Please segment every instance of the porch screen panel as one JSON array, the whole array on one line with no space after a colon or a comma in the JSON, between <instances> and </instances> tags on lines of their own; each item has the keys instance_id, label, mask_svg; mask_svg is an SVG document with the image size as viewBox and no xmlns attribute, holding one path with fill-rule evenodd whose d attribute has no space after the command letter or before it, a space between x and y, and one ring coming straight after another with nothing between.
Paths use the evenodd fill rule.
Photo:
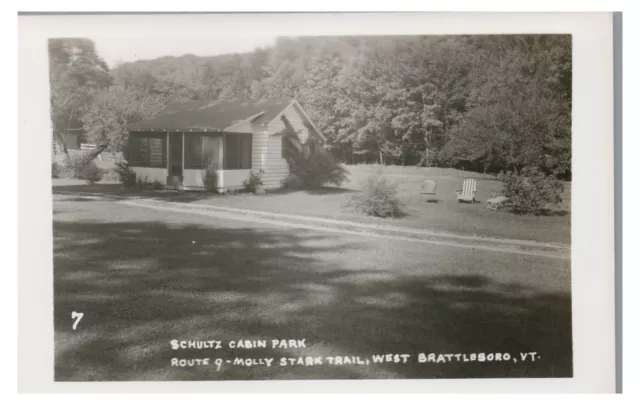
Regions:
<instances>
[{"instance_id":1,"label":"porch screen panel","mask_svg":"<svg viewBox=\"0 0 640 405\"><path fill-rule=\"evenodd\" d=\"M201 135L189 134L186 133L184 137L184 164L185 168L192 169L201 169L203 166L203 143Z\"/></svg>"},{"instance_id":2,"label":"porch screen panel","mask_svg":"<svg viewBox=\"0 0 640 405\"><path fill-rule=\"evenodd\" d=\"M215 164L220 165L220 148L222 143L222 139L221 135L199 135L185 134L185 168L192 169L203 169L210 160Z\"/></svg>"},{"instance_id":3,"label":"porch screen panel","mask_svg":"<svg viewBox=\"0 0 640 405\"><path fill-rule=\"evenodd\" d=\"M131 165L138 166L142 166L146 165L146 149L145 144L146 138L138 135L130 135L129 142L127 150L128 154L127 159Z\"/></svg>"},{"instance_id":4,"label":"porch screen panel","mask_svg":"<svg viewBox=\"0 0 640 405\"><path fill-rule=\"evenodd\" d=\"M142 167L166 167L166 135L163 133L145 133L137 134L130 134L128 149L128 159L131 165Z\"/></svg>"},{"instance_id":5,"label":"porch screen panel","mask_svg":"<svg viewBox=\"0 0 640 405\"><path fill-rule=\"evenodd\" d=\"M222 143L222 136L216 135L218 136L203 136L203 164L206 165L210 162L219 168L221 167L220 156L220 150Z\"/></svg>"},{"instance_id":6,"label":"porch screen panel","mask_svg":"<svg viewBox=\"0 0 640 405\"><path fill-rule=\"evenodd\" d=\"M228 134L225 140L224 161L226 169L234 170L235 169L251 169L252 153L252 134Z\"/></svg>"},{"instance_id":7,"label":"porch screen panel","mask_svg":"<svg viewBox=\"0 0 640 405\"><path fill-rule=\"evenodd\" d=\"M252 169L252 134L242 135L242 154L241 163L242 169Z\"/></svg>"},{"instance_id":8,"label":"porch screen panel","mask_svg":"<svg viewBox=\"0 0 640 405\"><path fill-rule=\"evenodd\" d=\"M149 162L151 166L162 167L166 164L164 159L166 152L166 148L164 142L165 137L151 137L148 138L149 156Z\"/></svg>"}]
</instances>

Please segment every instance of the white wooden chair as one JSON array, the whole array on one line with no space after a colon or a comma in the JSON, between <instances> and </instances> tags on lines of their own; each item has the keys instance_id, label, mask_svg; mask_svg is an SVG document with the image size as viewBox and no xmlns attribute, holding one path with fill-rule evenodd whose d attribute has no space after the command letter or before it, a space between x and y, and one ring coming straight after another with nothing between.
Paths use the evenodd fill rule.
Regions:
<instances>
[{"instance_id":1,"label":"white wooden chair","mask_svg":"<svg viewBox=\"0 0 640 405\"><path fill-rule=\"evenodd\" d=\"M460 202L462 201L474 203L476 202L475 195L477 191L476 186L476 180L469 178L464 180L463 185L461 189L456 190L457 197L457 201Z\"/></svg>"},{"instance_id":2,"label":"white wooden chair","mask_svg":"<svg viewBox=\"0 0 640 405\"><path fill-rule=\"evenodd\" d=\"M422 202L423 196L429 196L431 197L427 197L427 201L431 201L435 200L437 184L435 181L431 180L427 180L422 183L420 193L420 202Z\"/></svg>"}]
</instances>

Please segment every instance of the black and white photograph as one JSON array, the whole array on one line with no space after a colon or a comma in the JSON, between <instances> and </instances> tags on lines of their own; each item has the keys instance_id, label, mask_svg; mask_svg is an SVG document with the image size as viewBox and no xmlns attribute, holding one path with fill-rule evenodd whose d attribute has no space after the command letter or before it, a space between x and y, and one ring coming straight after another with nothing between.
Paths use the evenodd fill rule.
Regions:
<instances>
[{"instance_id":1,"label":"black and white photograph","mask_svg":"<svg viewBox=\"0 0 640 405\"><path fill-rule=\"evenodd\" d=\"M48 57L49 132L38 141L50 143L53 318L53 376L55 382L477 379L574 378L572 215L580 201L572 197L574 121L573 42L572 32L376 34L249 35L239 27L221 36L196 35L135 37L99 35L48 36L42 44Z\"/></svg>"}]
</instances>

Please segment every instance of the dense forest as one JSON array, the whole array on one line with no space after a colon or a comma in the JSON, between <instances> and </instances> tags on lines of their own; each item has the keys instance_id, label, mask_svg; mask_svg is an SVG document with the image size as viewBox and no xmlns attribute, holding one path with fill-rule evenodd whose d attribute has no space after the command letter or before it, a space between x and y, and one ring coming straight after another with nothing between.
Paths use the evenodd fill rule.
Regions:
<instances>
[{"instance_id":1,"label":"dense forest","mask_svg":"<svg viewBox=\"0 0 640 405\"><path fill-rule=\"evenodd\" d=\"M110 69L99 56L92 41L87 39L53 39L49 41L53 136L69 128L83 127L86 141L106 146L113 151L120 151L127 142L123 124L151 116L172 101L206 99L253 99L290 97L298 100L327 138L326 148L341 162L463 167L473 170L494 172L532 167L567 178L571 171L571 37L567 35L497 35L491 36L310 37L277 39L275 46L247 53L206 57L190 55L124 63Z\"/></svg>"}]
</instances>

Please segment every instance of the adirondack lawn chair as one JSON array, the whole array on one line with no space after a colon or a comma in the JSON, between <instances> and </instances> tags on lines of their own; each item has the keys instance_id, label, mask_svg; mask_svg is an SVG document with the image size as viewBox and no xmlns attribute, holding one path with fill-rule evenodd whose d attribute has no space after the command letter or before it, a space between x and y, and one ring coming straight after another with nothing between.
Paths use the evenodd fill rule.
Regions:
<instances>
[{"instance_id":1,"label":"adirondack lawn chair","mask_svg":"<svg viewBox=\"0 0 640 405\"><path fill-rule=\"evenodd\" d=\"M475 198L476 190L477 192L476 185L476 180L469 178L463 181L463 185L461 189L456 190L457 198L458 203L462 201L471 202L472 204L476 202Z\"/></svg>"},{"instance_id":2,"label":"adirondack lawn chair","mask_svg":"<svg viewBox=\"0 0 640 405\"><path fill-rule=\"evenodd\" d=\"M432 197L427 197L427 201L431 201L435 200L436 191L437 185L434 180L427 180L422 183L420 194L420 202L422 202L423 195L424 196L430 196Z\"/></svg>"}]
</instances>

